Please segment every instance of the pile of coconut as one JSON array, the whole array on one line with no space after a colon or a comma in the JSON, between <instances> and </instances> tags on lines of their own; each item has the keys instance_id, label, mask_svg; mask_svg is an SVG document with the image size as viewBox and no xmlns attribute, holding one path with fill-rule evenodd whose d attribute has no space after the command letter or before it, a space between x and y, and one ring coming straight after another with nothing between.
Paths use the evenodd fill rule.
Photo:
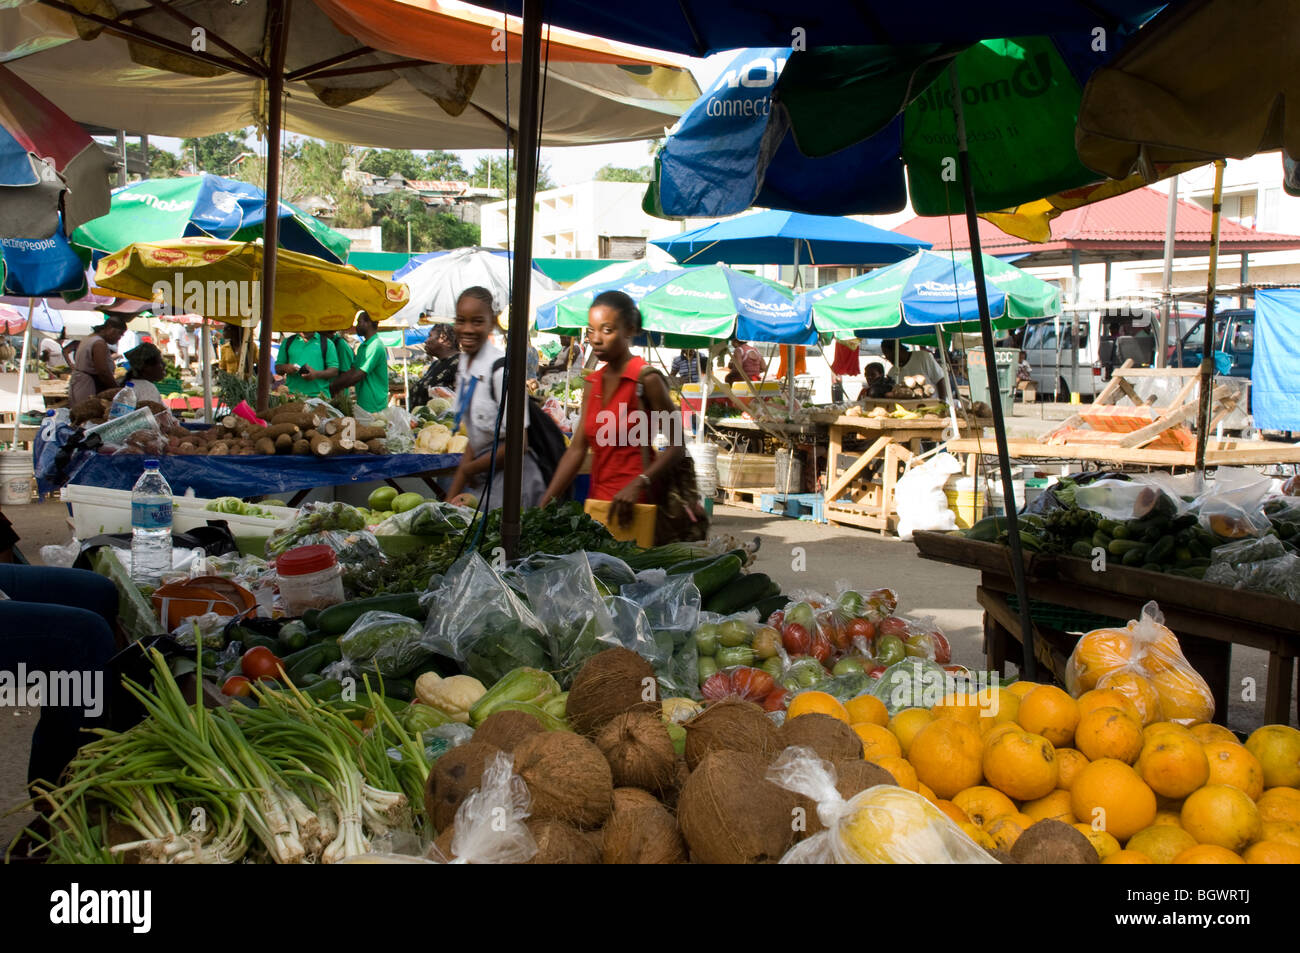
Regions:
<instances>
[{"instance_id":1,"label":"pile of coconut","mask_svg":"<svg viewBox=\"0 0 1300 953\"><path fill-rule=\"evenodd\" d=\"M805 746L835 766L838 792L847 799L874 785L896 783L889 771L863 760L862 742L850 727L829 716L809 713L778 727L759 705L737 699L718 700L685 723L684 753L679 756L661 709L652 667L636 653L617 647L594 656L574 679L566 710L573 732L547 731L530 714L502 710L486 719L470 740L437 760L426 784L426 811L439 835L435 847L450 860L456 809L478 787L486 766L498 752L508 752L532 799L527 824L538 846L534 864L569 863L776 863L797 842L823 829L813 802L766 779L768 766L787 746Z\"/></svg>"}]
</instances>

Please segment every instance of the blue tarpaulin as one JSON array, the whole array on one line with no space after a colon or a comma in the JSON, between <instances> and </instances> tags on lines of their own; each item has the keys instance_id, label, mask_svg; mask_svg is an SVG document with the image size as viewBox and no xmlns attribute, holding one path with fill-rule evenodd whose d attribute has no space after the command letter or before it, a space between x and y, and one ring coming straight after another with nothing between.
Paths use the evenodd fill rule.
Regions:
<instances>
[{"instance_id":1,"label":"blue tarpaulin","mask_svg":"<svg viewBox=\"0 0 1300 953\"><path fill-rule=\"evenodd\" d=\"M374 481L454 468L459 462L460 454L396 454L384 456L347 456L332 460L308 456L161 456L160 470L177 496L192 487L197 496L207 498L226 496L246 497ZM110 489L131 490L142 471L143 456L134 454L102 455L94 454L77 473L71 482Z\"/></svg>"},{"instance_id":2,"label":"blue tarpaulin","mask_svg":"<svg viewBox=\"0 0 1300 953\"><path fill-rule=\"evenodd\" d=\"M1291 431L1300 430L1300 351L1300 290L1292 289L1259 290L1256 294L1254 354L1252 369L1252 410L1257 428L1268 430Z\"/></svg>"}]
</instances>

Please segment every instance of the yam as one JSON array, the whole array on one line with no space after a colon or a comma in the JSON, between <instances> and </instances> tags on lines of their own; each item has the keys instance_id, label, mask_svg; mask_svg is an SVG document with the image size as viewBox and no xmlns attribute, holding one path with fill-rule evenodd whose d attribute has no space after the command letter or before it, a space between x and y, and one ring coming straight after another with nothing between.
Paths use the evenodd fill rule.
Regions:
<instances>
[{"instance_id":1,"label":"yam","mask_svg":"<svg viewBox=\"0 0 1300 953\"><path fill-rule=\"evenodd\" d=\"M260 455L274 455L276 452L276 445L274 440L269 437L264 436L257 439L254 445L255 452Z\"/></svg>"},{"instance_id":2,"label":"yam","mask_svg":"<svg viewBox=\"0 0 1300 953\"><path fill-rule=\"evenodd\" d=\"M377 439L385 439L387 435L386 429L382 426L357 424L356 429L356 440L366 442Z\"/></svg>"},{"instance_id":3,"label":"yam","mask_svg":"<svg viewBox=\"0 0 1300 953\"><path fill-rule=\"evenodd\" d=\"M309 441L303 437L294 441L292 447L291 451L293 455L309 455L311 452L311 446Z\"/></svg>"},{"instance_id":4,"label":"yam","mask_svg":"<svg viewBox=\"0 0 1300 953\"><path fill-rule=\"evenodd\" d=\"M292 438L298 433L299 429L295 424L287 423L282 423L266 428L264 435L278 441L279 436L288 436Z\"/></svg>"},{"instance_id":5,"label":"yam","mask_svg":"<svg viewBox=\"0 0 1300 953\"><path fill-rule=\"evenodd\" d=\"M341 426L341 422L335 418L317 418L316 423L316 429L322 436L332 437L339 433Z\"/></svg>"},{"instance_id":6,"label":"yam","mask_svg":"<svg viewBox=\"0 0 1300 953\"><path fill-rule=\"evenodd\" d=\"M387 452L384 439L376 438L368 441L365 445L367 450L373 454L384 454Z\"/></svg>"},{"instance_id":7,"label":"yam","mask_svg":"<svg viewBox=\"0 0 1300 953\"><path fill-rule=\"evenodd\" d=\"M658 712L659 708L658 688L654 670L646 660L633 651L619 646L601 652L591 658L578 673L571 686L566 706L567 716L574 730L592 737L617 715L630 711Z\"/></svg>"},{"instance_id":8,"label":"yam","mask_svg":"<svg viewBox=\"0 0 1300 953\"><path fill-rule=\"evenodd\" d=\"M316 456L325 457L335 454L340 450L333 438L318 433L310 442L311 450Z\"/></svg>"},{"instance_id":9,"label":"yam","mask_svg":"<svg viewBox=\"0 0 1300 953\"><path fill-rule=\"evenodd\" d=\"M280 433L274 440L275 451L282 454L291 452L294 443L294 439L292 435L288 433Z\"/></svg>"},{"instance_id":10,"label":"yam","mask_svg":"<svg viewBox=\"0 0 1300 953\"><path fill-rule=\"evenodd\" d=\"M226 441L216 441L207 448L207 452L211 455L229 455L231 451L230 446Z\"/></svg>"},{"instance_id":11,"label":"yam","mask_svg":"<svg viewBox=\"0 0 1300 953\"><path fill-rule=\"evenodd\" d=\"M303 415L306 410L306 406L304 402L298 401L281 404L270 410L272 423L277 423L281 422L280 418L285 417L293 417Z\"/></svg>"},{"instance_id":12,"label":"yam","mask_svg":"<svg viewBox=\"0 0 1300 953\"><path fill-rule=\"evenodd\" d=\"M284 414L277 411L270 421L273 426L291 425L301 431L311 430L315 428L315 419L309 414L299 412Z\"/></svg>"}]
</instances>

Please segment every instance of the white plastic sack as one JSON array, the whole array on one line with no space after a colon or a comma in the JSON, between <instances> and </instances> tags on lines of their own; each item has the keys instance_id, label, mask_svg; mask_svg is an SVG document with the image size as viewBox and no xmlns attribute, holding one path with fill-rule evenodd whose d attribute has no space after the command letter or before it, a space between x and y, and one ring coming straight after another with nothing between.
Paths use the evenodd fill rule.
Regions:
<instances>
[{"instance_id":1,"label":"white plastic sack","mask_svg":"<svg viewBox=\"0 0 1300 953\"><path fill-rule=\"evenodd\" d=\"M961 464L949 453L940 453L930 461L912 468L898 482L895 489L895 506L899 519L899 537L909 541L914 531L943 531L956 529L956 517L950 508L944 487L951 475L961 472Z\"/></svg>"}]
</instances>

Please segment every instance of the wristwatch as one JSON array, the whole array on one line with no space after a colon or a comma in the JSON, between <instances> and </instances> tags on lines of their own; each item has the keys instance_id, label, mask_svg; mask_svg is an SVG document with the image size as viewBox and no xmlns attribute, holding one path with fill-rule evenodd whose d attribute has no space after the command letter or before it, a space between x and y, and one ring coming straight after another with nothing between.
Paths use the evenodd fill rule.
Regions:
<instances>
[{"instance_id":1,"label":"wristwatch","mask_svg":"<svg viewBox=\"0 0 1300 953\"><path fill-rule=\"evenodd\" d=\"M645 472L638 474L638 479L644 482L647 487L651 486L652 481Z\"/></svg>"}]
</instances>

